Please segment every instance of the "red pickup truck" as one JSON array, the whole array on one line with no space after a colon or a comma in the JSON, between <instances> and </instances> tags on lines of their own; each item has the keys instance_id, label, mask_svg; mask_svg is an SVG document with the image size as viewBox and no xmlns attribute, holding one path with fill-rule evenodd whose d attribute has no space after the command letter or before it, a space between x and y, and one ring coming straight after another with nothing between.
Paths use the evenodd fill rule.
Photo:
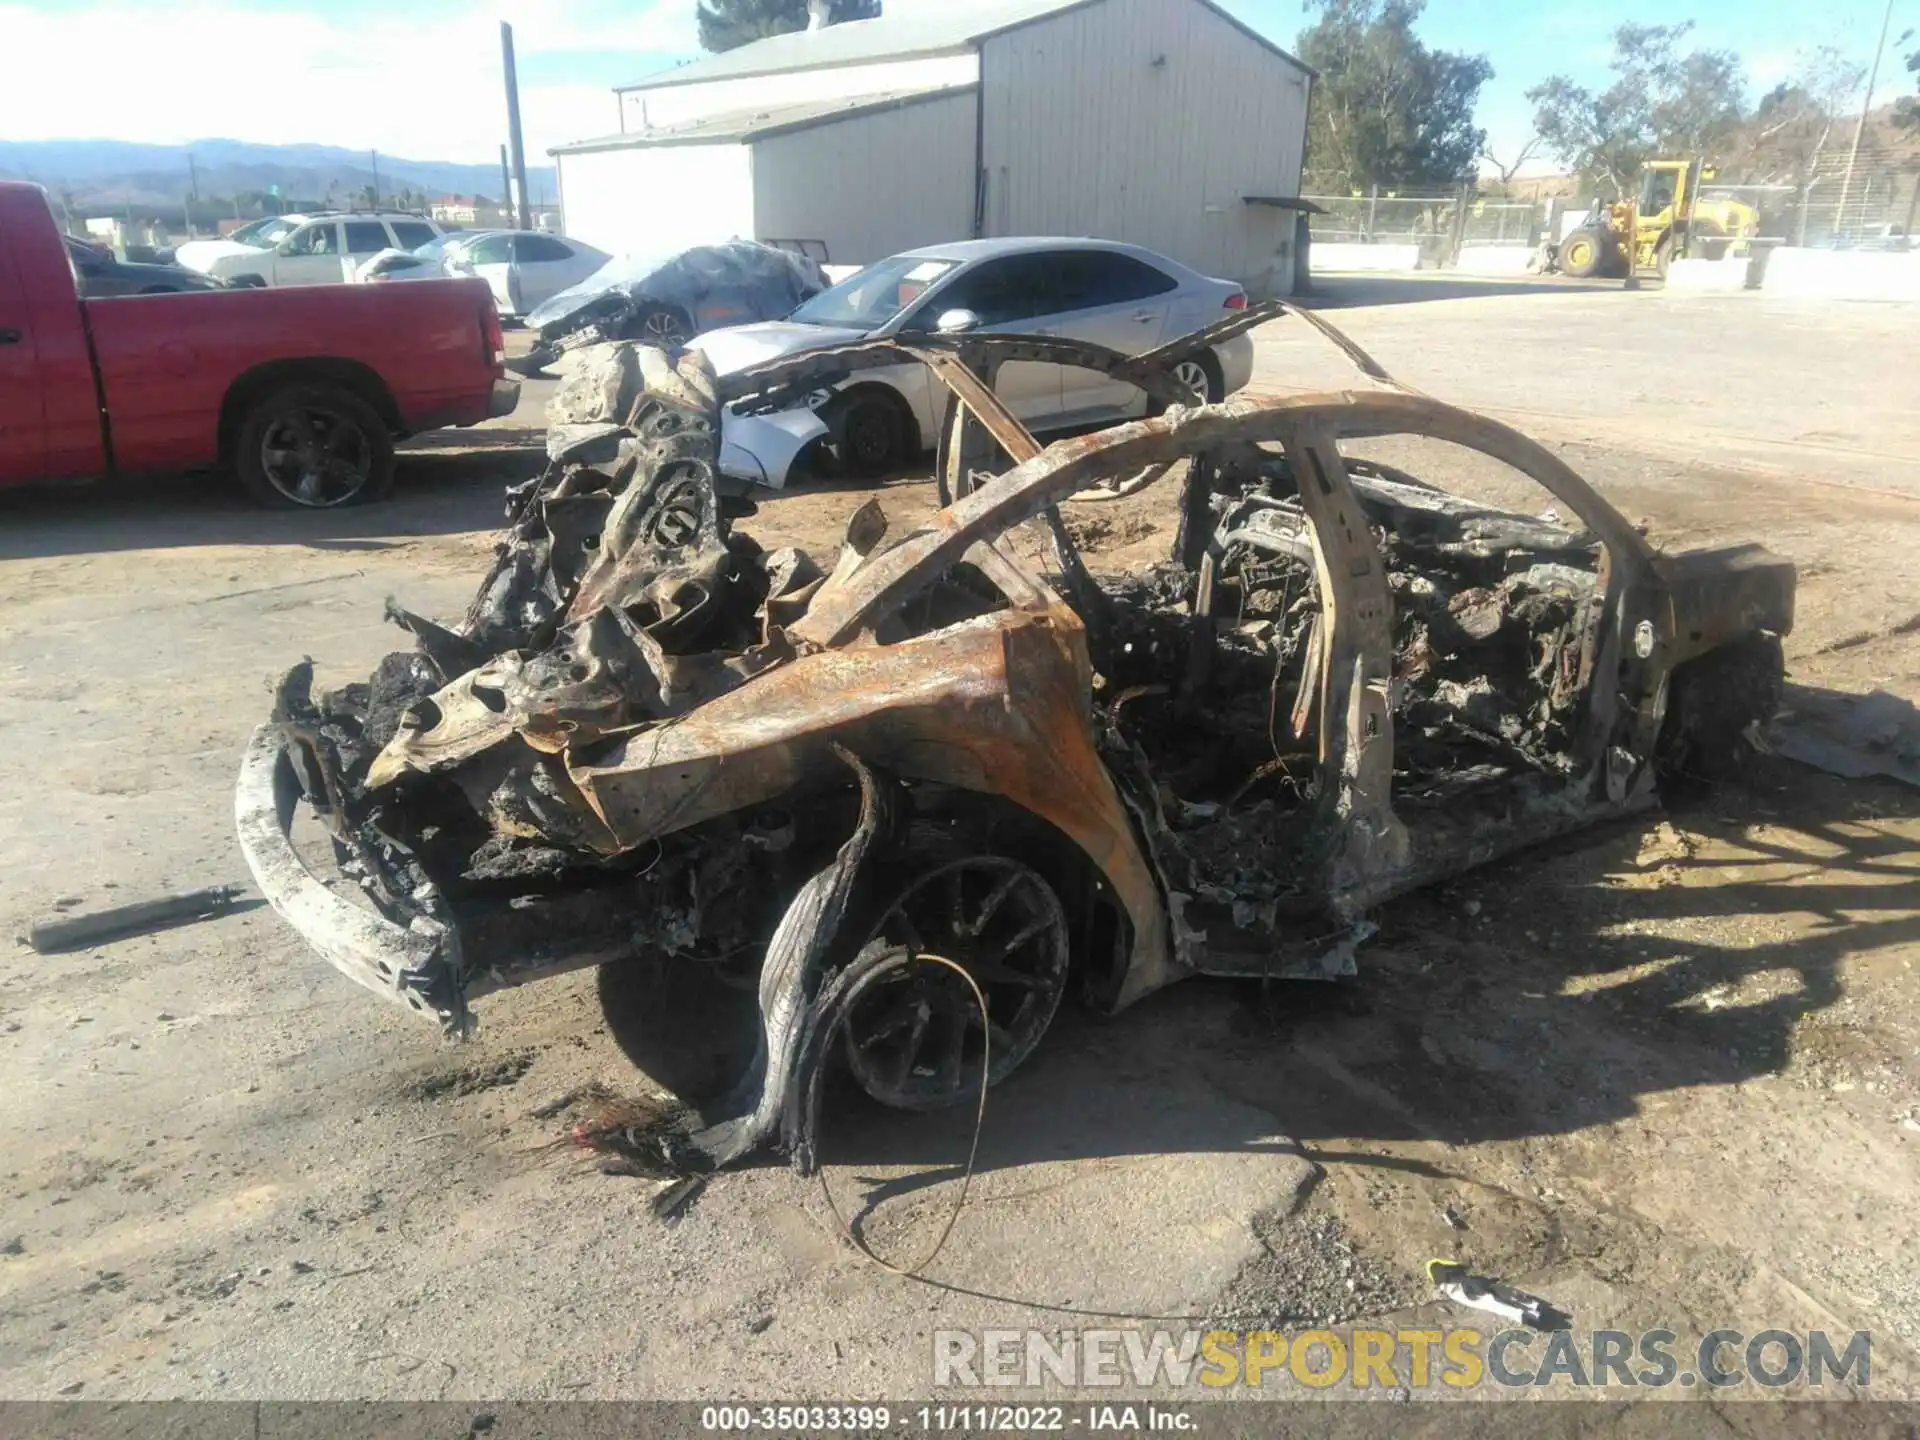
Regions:
<instances>
[{"instance_id":1,"label":"red pickup truck","mask_svg":"<svg viewBox=\"0 0 1920 1440\"><path fill-rule=\"evenodd\" d=\"M176 293L87 300L79 298L65 245L40 186L0 181L0 484L217 468L230 469L253 498L269 506L327 508L376 498L392 484L394 438L510 413L518 397L518 382L505 378L501 327L489 286L479 278L391 286L331 286Z\"/></svg>"}]
</instances>

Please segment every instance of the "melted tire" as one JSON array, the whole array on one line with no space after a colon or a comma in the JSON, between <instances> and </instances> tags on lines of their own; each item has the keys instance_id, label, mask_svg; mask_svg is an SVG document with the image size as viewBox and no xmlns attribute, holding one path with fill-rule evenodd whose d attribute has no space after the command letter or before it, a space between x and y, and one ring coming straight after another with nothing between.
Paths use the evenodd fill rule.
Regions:
<instances>
[{"instance_id":1,"label":"melted tire","mask_svg":"<svg viewBox=\"0 0 1920 1440\"><path fill-rule=\"evenodd\" d=\"M1784 663L1780 637L1761 633L1718 648L1679 667L1671 678L1667 708L1655 754L1655 766L1663 787L1737 780L1746 773L1757 751L1748 733L1755 725L1764 726L1778 710L1784 687Z\"/></svg>"}]
</instances>

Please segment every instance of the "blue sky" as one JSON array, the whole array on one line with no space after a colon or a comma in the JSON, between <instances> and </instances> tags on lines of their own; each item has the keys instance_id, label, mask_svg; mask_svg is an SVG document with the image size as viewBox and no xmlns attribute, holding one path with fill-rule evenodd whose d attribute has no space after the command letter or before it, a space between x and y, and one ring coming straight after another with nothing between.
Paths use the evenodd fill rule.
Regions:
<instances>
[{"instance_id":1,"label":"blue sky","mask_svg":"<svg viewBox=\"0 0 1920 1440\"><path fill-rule=\"evenodd\" d=\"M386 0L0 0L0 34L8 37L8 83L0 88L0 134L17 140L88 134L172 142L213 135L268 142L312 141L366 147L418 158L483 161L493 158L503 135L496 20L508 17L516 26L524 110L530 150L618 128L611 88L696 53L692 0L421 0L399 7ZM1614 0L1432 0L1419 28L1430 44L1489 56L1497 75L1483 94L1480 117L1503 159L1519 149L1530 132L1524 90L1556 70L1590 82L1604 75L1610 29L1625 21L1661 23L1692 17L1699 43L1742 53L1756 92L1792 72L1797 55L1823 43L1837 45L1866 63L1876 40L1885 0ZM1299 0L1222 0L1228 9L1284 45L1292 45L1304 22ZM1920 26L1920 0L1894 0L1893 33ZM970 5L980 0L886 0L889 10ZM1891 96L1907 79L1898 62L1883 67L1879 97Z\"/></svg>"}]
</instances>

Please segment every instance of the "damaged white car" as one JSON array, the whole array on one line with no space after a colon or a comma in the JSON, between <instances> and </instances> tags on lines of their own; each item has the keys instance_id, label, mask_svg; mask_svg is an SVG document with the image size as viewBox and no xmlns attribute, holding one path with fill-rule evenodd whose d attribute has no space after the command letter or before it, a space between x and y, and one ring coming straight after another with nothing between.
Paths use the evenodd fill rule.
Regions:
<instances>
[{"instance_id":1,"label":"damaged white car","mask_svg":"<svg viewBox=\"0 0 1920 1440\"><path fill-rule=\"evenodd\" d=\"M713 330L694 341L723 381L752 367L826 348L931 334L1026 334L1080 341L1126 356L1139 356L1245 310L1248 296L1236 283L1210 278L1142 247L1087 239L1005 238L927 246L880 261L798 306L786 319ZM935 446L948 417L949 395L922 364L909 363L866 370L794 409L751 417L729 412L723 426L722 472L752 483L780 489L799 455L816 441L829 446L841 472L868 480L896 471ZM1009 410L1032 433L1052 433L1109 424L1146 413L1149 403L1142 391L1101 371L1043 361L1011 361L1000 367L994 388ZM1199 399L1214 404L1247 386L1254 356L1249 336L1239 331L1185 355L1172 377Z\"/></svg>"}]
</instances>

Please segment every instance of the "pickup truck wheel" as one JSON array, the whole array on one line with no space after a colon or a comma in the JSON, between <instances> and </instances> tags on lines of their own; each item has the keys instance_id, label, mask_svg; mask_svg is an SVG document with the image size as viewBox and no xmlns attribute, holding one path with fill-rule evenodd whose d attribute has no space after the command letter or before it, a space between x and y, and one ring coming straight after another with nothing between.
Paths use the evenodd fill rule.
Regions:
<instances>
[{"instance_id":1,"label":"pickup truck wheel","mask_svg":"<svg viewBox=\"0 0 1920 1440\"><path fill-rule=\"evenodd\" d=\"M258 503L275 508L333 508L377 499L391 489L394 467L392 440L385 422L369 404L349 391L330 387L299 385L272 392L247 410L236 435L236 471L243 487Z\"/></svg>"}]
</instances>

